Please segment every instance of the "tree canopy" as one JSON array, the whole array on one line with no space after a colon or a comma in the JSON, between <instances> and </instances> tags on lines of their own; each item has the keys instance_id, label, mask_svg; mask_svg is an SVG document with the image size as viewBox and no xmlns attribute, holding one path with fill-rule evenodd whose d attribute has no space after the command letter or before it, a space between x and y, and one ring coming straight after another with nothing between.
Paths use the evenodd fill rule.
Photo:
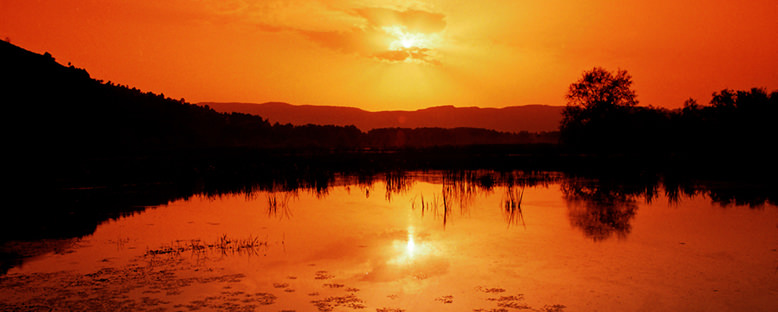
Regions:
<instances>
[{"instance_id":1,"label":"tree canopy","mask_svg":"<svg viewBox=\"0 0 778 312\"><path fill-rule=\"evenodd\" d=\"M591 70L585 71L582 78L576 82L570 85L566 98L568 101L568 106L576 106L588 109L608 108L619 107L632 107L638 104L635 91L631 89L632 82L632 78L626 70L617 70L616 73L612 73L600 67L595 67Z\"/></svg>"},{"instance_id":2,"label":"tree canopy","mask_svg":"<svg viewBox=\"0 0 778 312\"><path fill-rule=\"evenodd\" d=\"M563 117L560 129L563 142L576 145L593 145L612 144L614 140L606 139L618 134L619 128L626 126L617 122L622 119L620 115L629 114L632 108L638 104L636 93L632 88L632 78L626 70L618 70L614 73L600 67L595 67L592 69L584 72L582 78L571 84L566 95L567 105L563 111Z\"/></svg>"},{"instance_id":3,"label":"tree canopy","mask_svg":"<svg viewBox=\"0 0 778 312\"><path fill-rule=\"evenodd\" d=\"M560 141L577 152L592 153L643 153L648 152L655 153L695 155L706 157L730 158L745 155L765 155L764 151L770 149L770 142L777 136L774 120L778 112L778 91L768 92L763 88L753 88L749 90L736 90L726 89L713 93L709 105L700 105L695 99L688 99L680 109L671 110L662 108L639 106L632 85L632 79L625 69L611 72L599 67L583 72L582 78L571 84L566 97L568 102L563 112L563 118L560 128Z\"/></svg>"}]
</instances>

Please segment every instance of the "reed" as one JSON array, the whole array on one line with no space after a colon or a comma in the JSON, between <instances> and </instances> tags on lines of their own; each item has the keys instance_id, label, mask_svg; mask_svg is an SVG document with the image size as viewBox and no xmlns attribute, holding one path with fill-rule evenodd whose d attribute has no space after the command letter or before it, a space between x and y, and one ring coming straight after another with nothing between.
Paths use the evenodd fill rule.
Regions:
<instances>
[{"instance_id":1,"label":"reed","mask_svg":"<svg viewBox=\"0 0 778 312\"><path fill-rule=\"evenodd\" d=\"M199 254L207 251L218 252L224 255L245 253L246 254L258 254L259 248L269 248L268 239L262 240L257 236L250 235L246 238L232 238L224 234L212 242L206 242L200 239L194 239L186 241L179 240L175 241L169 245L160 247L155 249L147 249L146 256L169 255L178 256L187 253Z\"/></svg>"}]
</instances>

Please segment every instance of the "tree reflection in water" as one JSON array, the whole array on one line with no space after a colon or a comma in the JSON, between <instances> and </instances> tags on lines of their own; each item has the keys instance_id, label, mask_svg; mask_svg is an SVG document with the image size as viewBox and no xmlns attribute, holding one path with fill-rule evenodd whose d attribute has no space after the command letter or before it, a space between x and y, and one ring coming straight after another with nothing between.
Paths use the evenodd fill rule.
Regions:
<instances>
[{"instance_id":1,"label":"tree reflection in water","mask_svg":"<svg viewBox=\"0 0 778 312\"><path fill-rule=\"evenodd\" d=\"M746 205L756 209L769 205L778 205L778 194L775 179L766 179L714 180L710 178L702 180L687 176L673 176L643 173L632 175L623 173L616 175L580 176L568 173L541 171L495 171L491 170L419 171L394 170L389 172L351 173L325 171L303 174L260 176L253 180L204 180L191 186L160 184L113 187L60 189L52 191L34 206L23 210L6 209L0 219L0 247L41 239L68 239L89 235L104 221L138 213L146 209L195 196L220 196L226 194L266 195L267 213L270 217L293 218L293 210L288 203L301 192L310 192L318 198L327 197L331 187L357 186L368 198L376 182L385 181L387 200L391 200L393 195L411 193L417 181L441 186L439 193L413 195L410 205L413 210L420 208L422 218L430 214L447 226L457 210L463 215L468 215L478 196L488 194L501 187L506 191L498 206L508 226L524 224L523 190L527 188L560 185L567 207L571 225L582 230L583 234L596 241L628 235L640 201L650 202L663 194L671 203L679 203L688 198L703 195L719 206ZM0 273L8 269L8 263L17 263L19 258L34 256L13 251L0 251L8 255L0 258Z\"/></svg>"},{"instance_id":2,"label":"tree reflection in water","mask_svg":"<svg viewBox=\"0 0 778 312\"><path fill-rule=\"evenodd\" d=\"M632 196L615 189L605 187L601 184L573 180L562 184L561 188L567 205L569 218L572 226L580 228L586 236L596 241L604 240L615 234L622 239L631 232L631 221L637 212L637 204Z\"/></svg>"},{"instance_id":3,"label":"tree reflection in water","mask_svg":"<svg viewBox=\"0 0 778 312\"><path fill-rule=\"evenodd\" d=\"M663 194L670 203L679 204L685 199L701 196L708 197L713 203L722 207L727 207L732 205L747 206L753 209L758 209L768 205L778 205L778 195L774 183L765 183L758 180L735 180L703 181L691 179L687 177L673 177L654 175L635 175L630 177L620 176L612 176L592 178L584 178L569 176L561 180L561 189L567 204L571 225L581 229L586 236L596 241L604 240L614 235L624 238L631 232L631 223L638 209L638 202L650 203Z\"/></svg>"},{"instance_id":4,"label":"tree reflection in water","mask_svg":"<svg viewBox=\"0 0 778 312\"><path fill-rule=\"evenodd\" d=\"M568 215L572 226L579 228L583 231L584 235L596 241L602 241L614 235L620 238L626 237L631 232L631 222L634 218L638 209L638 200L643 199L647 204L657 198L662 184L657 175L637 175L628 177L588 179L572 177L563 180L560 187L568 208ZM664 190L670 201L677 201L679 197L677 190Z\"/></svg>"}]
</instances>

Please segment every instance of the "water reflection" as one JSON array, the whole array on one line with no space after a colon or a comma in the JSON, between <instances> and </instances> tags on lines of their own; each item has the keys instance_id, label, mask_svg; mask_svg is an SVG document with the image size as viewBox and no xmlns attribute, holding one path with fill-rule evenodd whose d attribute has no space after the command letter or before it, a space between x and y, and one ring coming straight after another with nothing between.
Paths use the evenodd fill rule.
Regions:
<instances>
[{"instance_id":1,"label":"water reflection","mask_svg":"<svg viewBox=\"0 0 778 312\"><path fill-rule=\"evenodd\" d=\"M510 225L519 222L524 223L520 205L524 187L540 186L547 187L549 183L553 183L560 180L560 176L555 173L471 171L464 171L460 172L445 172L438 174L431 174L427 176L416 176L415 179L440 185L440 192L425 195L421 193L414 197L411 203L411 209L420 208L421 217L431 214L435 219L440 219L444 228L451 220L455 212L462 216L467 216L470 212L471 207L475 206L479 197L485 197L491 194L498 187L506 187L506 197L500 207L506 214L506 221Z\"/></svg>"},{"instance_id":2,"label":"water reflection","mask_svg":"<svg viewBox=\"0 0 778 312\"><path fill-rule=\"evenodd\" d=\"M275 217L286 218L288 219L292 217L292 212L289 206L289 202L291 199L299 197L299 193L296 191L282 191L280 192L273 192L266 194L267 200L267 215L270 217Z\"/></svg>"},{"instance_id":3,"label":"water reflection","mask_svg":"<svg viewBox=\"0 0 778 312\"><path fill-rule=\"evenodd\" d=\"M602 241L614 237L626 238L629 234L640 203L650 203L661 195L674 205L701 196L720 206L745 205L757 209L767 204L776 205L778 201L777 187L773 184L748 181L731 181L703 182L686 177L675 177L646 174L598 177L579 176L555 172L471 170L455 171L393 171L382 173L354 175L324 172L302 176L267 177L246 183L216 184L203 181L190 188L181 186L159 185L135 186L120 188L77 188L53 192L29 210L3 212L0 240L0 273L21 263L21 259L53 251L52 244L36 244L44 247L33 247L25 242L49 239L71 239L89 235L103 222L132 215L148 208L201 195L212 197L233 194L244 194L248 197L265 196L264 206L267 216L286 220L295 218L295 210L289 204L303 193L309 193L320 199L327 198L333 187L355 187L369 199L377 184L384 183L384 200L391 202L397 197L412 194L409 207L423 218L431 217L445 228L457 217L468 217L473 209L490 209L478 206L478 200L498 191L503 194L499 206L504 223L510 228L526 228L533 220L528 220L522 203L527 201L525 189L532 187L559 187L566 205L569 222L585 236L595 241ZM428 183L436 186L437 190L414 191L416 183ZM409 240L413 246L418 247L420 242Z\"/></svg>"},{"instance_id":4,"label":"water reflection","mask_svg":"<svg viewBox=\"0 0 778 312\"><path fill-rule=\"evenodd\" d=\"M417 254L422 255L429 252L428 246L420 244L418 250L414 236L415 232L413 226L409 226L407 230L407 239L404 241L398 240L394 240L393 243L394 250L398 253L398 256L389 260L388 263L390 264L403 265L407 265L412 263L414 259Z\"/></svg>"},{"instance_id":5,"label":"water reflection","mask_svg":"<svg viewBox=\"0 0 778 312\"><path fill-rule=\"evenodd\" d=\"M590 177L568 176L560 182L560 188L566 201L571 225L581 230L584 235L595 241L600 241L613 237L626 238L632 229L631 223L637 212L639 203L650 204L662 194L670 204L679 205L685 200L703 196L720 207L737 206L745 206L758 209L767 204L776 205L778 197L774 184L743 181L699 181L684 177L673 177L645 174L637 174L629 176L608 176Z\"/></svg>"},{"instance_id":6,"label":"water reflection","mask_svg":"<svg viewBox=\"0 0 778 312\"><path fill-rule=\"evenodd\" d=\"M583 176L543 172L464 171L460 172L396 172L367 176L338 176L306 182L259 184L231 193L213 193L180 200L97 226L97 231L60 255L46 255L14 269L0 280L1 298L15 308L54 298L75 298L59 306L63 311L94 298L74 296L70 290L99 292L106 302L127 297L141 304L154 301L160 309L251 310L267 304L266 310L325 311L360 309L383 311L455 311L550 310L562 302L573 311L618 307L627 310L693 310L678 293L691 293L696 305L724 292L732 298L746 292L767 298L776 287L774 276L765 274L774 270L776 210L723 209L707 202L718 198L705 195L717 188L698 183L690 187L655 176L638 176L631 179ZM68 270L74 273L37 274L46 270ZM634 306L650 301L658 306ZM125 284L132 288L112 289Z\"/></svg>"},{"instance_id":7,"label":"water reflection","mask_svg":"<svg viewBox=\"0 0 778 312\"><path fill-rule=\"evenodd\" d=\"M413 183L413 179L409 178L406 172L390 172L385 174L384 181L386 190L385 194L387 201L392 201L392 194L402 194L406 193L411 190Z\"/></svg>"},{"instance_id":8,"label":"water reflection","mask_svg":"<svg viewBox=\"0 0 778 312\"><path fill-rule=\"evenodd\" d=\"M378 253L372 261L370 269L360 280L364 281L379 282L402 281L411 282L424 280L434 276L443 275L449 271L449 255L445 255L428 233L419 233L415 226L409 226L404 230L398 231L390 236L394 237L388 244L385 255ZM403 287L416 287L408 284Z\"/></svg>"},{"instance_id":9,"label":"water reflection","mask_svg":"<svg viewBox=\"0 0 778 312\"><path fill-rule=\"evenodd\" d=\"M598 241L606 239L614 235L624 239L631 230L631 221L635 216L638 207L633 195L624 192L620 189L607 187L606 185L593 181L569 180L560 186L567 204L569 218L572 225L581 229L586 236Z\"/></svg>"},{"instance_id":10,"label":"water reflection","mask_svg":"<svg viewBox=\"0 0 778 312\"><path fill-rule=\"evenodd\" d=\"M502 202L502 207L505 219L509 227L512 225L518 225L519 221L523 225L521 226L526 227L522 210L521 205L524 195L524 186L520 190L512 185L508 185Z\"/></svg>"}]
</instances>

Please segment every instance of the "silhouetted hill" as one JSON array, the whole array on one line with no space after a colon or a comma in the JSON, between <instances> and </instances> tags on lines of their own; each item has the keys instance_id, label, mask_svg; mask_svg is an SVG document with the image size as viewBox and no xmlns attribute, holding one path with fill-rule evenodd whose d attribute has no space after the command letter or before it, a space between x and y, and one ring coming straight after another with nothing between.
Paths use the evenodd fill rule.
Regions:
<instances>
[{"instance_id":1,"label":"silhouetted hill","mask_svg":"<svg viewBox=\"0 0 778 312\"><path fill-rule=\"evenodd\" d=\"M362 131L368 131L373 129L398 127L407 128L429 127L450 128L464 127L471 128L481 128L507 132L527 132L556 131L562 118L562 106L533 105L490 108L442 106L410 111L387 111L371 112L356 108L350 107L303 105L293 105L285 103L273 102L260 104L244 103L219 103L205 102L198 105L205 105L219 112L237 112L263 116L272 123L277 122L283 124L290 123L294 125L317 124L328 124L341 126L354 125Z\"/></svg>"},{"instance_id":2,"label":"silhouetted hill","mask_svg":"<svg viewBox=\"0 0 778 312\"><path fill-rule=\"evenodd\" d=\"M310 121L302 126L285 123L271 124L260 116L234 112L221 113L209 108L124 86L92 79L85 70L58 64L51 55L33 53L6 42L0 42L0 78L5 81L0 90L10 120L6 125L4 141L8 150L19 159L46 158L55 155L60 159L70 156L82 159L86 156L93 158L102 155L137 155L187 149L246 147L257 148L336 148L457 146L483 144L555 143L557 139L556 133L509 133L469 127L450 128L430 127L414 129L387 128L382 131L363 132L351 125L340 125L323 119ZM509 110L456 109L449 107L439 107L405 114L401 112L373 113L380 119L406 119L405 125L422 124L425 118L434 124L444 124L452 120L461 120L464 112L473 116L472 121L490 117L480 112ZM314 115L354 116L358 122L362 118L358 109L336 108L328 111L335 113L311 112ZM277 103L275 107L293 107Z\"/></svg>"},{"instance_id":3,"label":"silhouetted hill","mask_svg":"<svg viewBox=\"0 0 778 312\"><path fill-rule=\"evenodd\" d=\"M9 121L6 125L9 129L4 133L6 146L11 147L12 152L36 156L47 155L65 156L112 152L166 150L180 148L190 148L253 145L268 137L266 130L271 126L260 117L241 114L222 114L209 109L149 92L142 92L137 89L92 79L85 70L58 64L50 54L39 54L28 51L3 41L0 45L0 77L4 82L0 88Z\"/></svg>"}]
</instances>

